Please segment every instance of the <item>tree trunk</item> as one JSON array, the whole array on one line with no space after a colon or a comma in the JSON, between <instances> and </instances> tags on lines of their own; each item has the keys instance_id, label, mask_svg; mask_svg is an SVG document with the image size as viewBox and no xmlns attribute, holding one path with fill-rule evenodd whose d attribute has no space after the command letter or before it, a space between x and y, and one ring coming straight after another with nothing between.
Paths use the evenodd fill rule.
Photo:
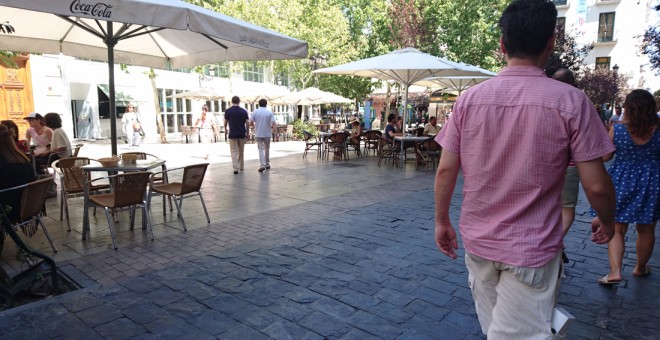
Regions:
<instances>
[{"instance_id":1,"label":"tree trunk","mask_svg":"<svg viewBox=\"0 0 660 340\"><path fill-rule=\"evenodd\" d=\"M159 94L156 85L155 81L156 75L154 69L151 67L148 75L151 82L155 106L157 126L160 134L161 143L166 144L167 140L165 130L163 124L163 115L160 109L159 102Z\"/></svg>"}]
</instances>

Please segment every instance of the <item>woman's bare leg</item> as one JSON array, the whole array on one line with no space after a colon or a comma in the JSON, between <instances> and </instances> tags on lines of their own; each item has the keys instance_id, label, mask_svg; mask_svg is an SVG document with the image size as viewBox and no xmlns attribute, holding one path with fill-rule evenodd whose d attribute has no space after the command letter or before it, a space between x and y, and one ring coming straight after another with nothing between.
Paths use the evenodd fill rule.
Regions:
<instances>
[{"instance_id":1,"label":"woman's bare leg","mask_svg":"<svg viewBox=\"0 0 660 340\"><path fill-rule=\"evenodd\" d=\"M638 276L645 276L647 273L647 264L653 252L655 240L655 222L651 224L637 224L636 228L638 235L636 244L637 258L637 264L633 271L633 275Z\"/></svg>"},{"instance_id":2,"label":"woman's bare leg","mask_svg":"<svg viewBox=\"0 0 660 340\"><path fill-rule=\"evenodd\" d=\"M625 235L627 231L628 227L628 223L620 223L616 222L615 225L615 233L612 239L608 244L608 253L610 264L611 269L609 273L609 280L621 280L622 260L625 249Z\"/></svg>"}]
</instances>

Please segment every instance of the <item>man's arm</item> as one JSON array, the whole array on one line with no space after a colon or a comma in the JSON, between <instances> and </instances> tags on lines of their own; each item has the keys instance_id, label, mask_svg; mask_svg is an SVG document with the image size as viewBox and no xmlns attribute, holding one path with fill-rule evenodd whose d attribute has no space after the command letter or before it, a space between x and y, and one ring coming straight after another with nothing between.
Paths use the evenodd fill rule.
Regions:
<instances>
[{"instance_id":1,"label":"man's arm","mask_svg":"<svg viewBox=\"0 0 660 340\"><path fill-rule=\"evenodd\" d=\"M583 162L576 162L577 169L586 195L590 204L597 214L597 216L592 222L592 241L601 244L609 242L614 235L615 193L614 187L611 179L604 166L602 159L599 158L594 160Z\"/></svg>"},{"instance_id":2,"label":"man's arm","mask_svg":"<svg viewBox=\"0 0 660 340\"><path fill-rule=\"evenodd\" d=\"M435 207L435 242L440 251L447 256L453 259L457 258L455 251L458 247L456 233L449 217L449 208L451 199L456 183L458 172L460 168L460 155L447 150L443 150L436 175L434 187Z\"/></svg>"}]
</instances>

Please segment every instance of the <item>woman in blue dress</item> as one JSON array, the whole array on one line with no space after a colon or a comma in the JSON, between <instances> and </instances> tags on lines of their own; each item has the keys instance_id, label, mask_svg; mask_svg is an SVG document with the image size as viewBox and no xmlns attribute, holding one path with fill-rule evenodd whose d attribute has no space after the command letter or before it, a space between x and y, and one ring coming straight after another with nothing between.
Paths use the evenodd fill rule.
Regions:
<instances>
[{"instance_id":1,"label":"woman in blue dress","mask_svg":"<svg viewBox=\"0 0 660 340\"><path fill-rule=\"evenodd\" d=\"M616 148L616 157L608 171L613 181L616 193L615 235L608 245L608 252L611 269L609 273L598 281L602 284L615 284L621 281L622 263L625 247L625 235L630 223L635 223L638 236L636 244L637 258L636 265L631 274L641 277L649 275L651 268L648 263L653 251L655 239L655 226L660 214L660 119L656 113L656 104L653 96L646 90L635 90L626 96L624 104L624 118L621 124L613 124L609 132L610 137ZM604 160L608 160L614 155L608 155Z\"/></svg>"}]
</instances>

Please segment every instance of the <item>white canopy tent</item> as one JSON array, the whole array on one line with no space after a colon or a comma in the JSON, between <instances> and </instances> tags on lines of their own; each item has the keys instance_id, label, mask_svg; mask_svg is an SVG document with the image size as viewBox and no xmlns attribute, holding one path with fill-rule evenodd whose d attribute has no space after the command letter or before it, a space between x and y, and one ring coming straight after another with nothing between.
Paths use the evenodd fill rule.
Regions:
<instances>
[{"instance_id":1,"label":"white canopy tent","mask_svg":"<svg viewBox=\"0 0 660 340\"><path fill-rule=\"evenodd\" d=\"M101 2L87 2L83 0L0 0L0 13L15 29L15 33L0 38L0 50L5 50L52 54L62 54L108 62L109 76L112 152L117 153L116 112L114 81L114 62L165 69L187 67L224 61L289 59L307 57L307 43L237 19L177 0L105 0Z\"/></svg>"}]
</instances>

